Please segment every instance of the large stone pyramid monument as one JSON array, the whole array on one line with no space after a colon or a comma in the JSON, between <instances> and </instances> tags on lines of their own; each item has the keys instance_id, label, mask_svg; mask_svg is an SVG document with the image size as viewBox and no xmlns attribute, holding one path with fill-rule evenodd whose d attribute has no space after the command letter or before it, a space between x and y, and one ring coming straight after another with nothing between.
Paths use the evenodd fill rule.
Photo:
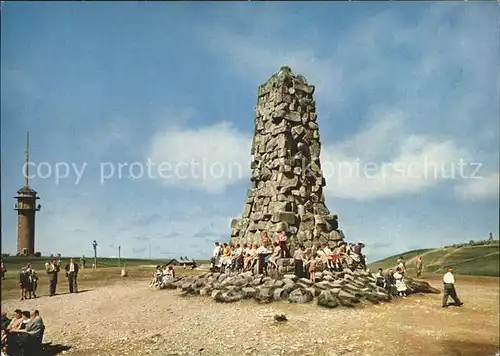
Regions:
<instances>
[{"instance_id":1,"label":"large stone pyramid monument","mask_svg":"<svg viewBox=\"0 0 500 356\"><path fill-rule=\"evenodd\" d=\"M255 132L251 151L252 187L249 191L243 210L242 218L233 220L231 224L231 237L233 243L260 243L261 231L267 231L270 237L274 239L274 232L285 231L289 233L289 243L292 249L298 244L304 244L307 248L328 245L333 248L342 241L343 237L337 230L338 224L336 215L331 215L325 204L323 189L326 183L321 170L320 155L321 148L314 97L314 86L308 84L305 78L299 75L294 75L289 67L282 67L278 73L274 75L258 89L258 99L255 112Z\"/></svg>"}]
</instances>

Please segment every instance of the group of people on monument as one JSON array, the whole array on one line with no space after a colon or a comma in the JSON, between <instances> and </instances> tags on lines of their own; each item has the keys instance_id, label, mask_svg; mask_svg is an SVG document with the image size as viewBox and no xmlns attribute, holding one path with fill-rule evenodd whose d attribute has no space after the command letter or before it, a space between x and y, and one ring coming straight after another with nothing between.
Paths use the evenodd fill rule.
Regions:
<instances>
[{"instance_id":1,"label":"group of people on monument","mask_svg":"<svg viewBox=\"0 0 500 356\"><path fill-rule=\"evenodd\" d=\"M175 271L173 267L174 266L162 265L164 266L158 265L157 265L153 274L152 279L150 285L150 287L159 287L163 284L166 283L167 280L175 278Z\"/></svg>"},{"instance_id":2,"label":"group of people on monument","mask_svg":"<svg viewBox=\"0 0 500 356\"><path fill-rule=\"evenodd\" d=\"M260 243L250 244L232 244L216 242L212 253L211 262L211 270L218 269L222 271L231 271L240 272L252 270L258 265L259 273L264 273L264 267L268 267L278 269L278 260L281 258L290 258L290 252L288 248L286 232L282 231L277 233L274 240L269 237L268 233L264 231L261 235L261 239Z\"/></svg>"},{"instance_id":3,"label":"group of people on monument","mask_svg":"<svg viewBox=\"0 0 500 356\"><path fill-rule=\"evenodd\" d=\"M8 317L6 312L2 311L1 322L1 343L2 351L9 355L18 355L16 354L32 355L39 354L41 344L45 328L45 326L38 310L30 311L23 311L17 308L14 312L12 319Z\"/></svg>"},{"instance_id":4,"label":"group of people on monument","mask_svg":"<svg viewBox=\"0 0 500 356\"><path fill-rule=\"evenodd\" d=\"M355 244L343 242L333 249L326 244L319 247L306 249L303 245L297 246L292 256L289 249L287 234L283 231L276 233L274 239L270 238L267 232L263 231L261 235L260 243L250 244L232 244L216 242L212 253L211 262L211 270L230 271L239 272L248 271L252 271L257 268L259 274L266 274L269 269L279 269L279 259L284 258L293 258L294 260L296 274L300 277L307 275L311 276L310 271L315 269L316 261L320 261L325 268L329 270L340 270L346 266L350 267L366 269L365 256L361 253L364 246L362 242Z\"/></svg>"}]
</instances>

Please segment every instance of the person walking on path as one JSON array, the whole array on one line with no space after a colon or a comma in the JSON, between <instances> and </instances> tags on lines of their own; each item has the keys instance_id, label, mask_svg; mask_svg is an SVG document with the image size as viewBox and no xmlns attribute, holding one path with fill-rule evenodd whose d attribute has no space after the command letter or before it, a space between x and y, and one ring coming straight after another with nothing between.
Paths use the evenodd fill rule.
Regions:
<instances>
[{"instance_id":1,"label":"person walking on path","mask_svg":"<svg viewBox=\"0 0 500 356\"><path fill-rule=\"evenodd\" d=\"M419 255L417 255L415 259L416 267L416 277L419 278L421 277L422 269L423 265L422 264L422 257Z\"/></svg>"},{"instance_id":2,"label":"person walking on path","mask_svg":"<svg viewBox=\"0 0 500 356\"><path fill-rule=\"evenodd\" d=\"M77 283L77 277L79 269L79 264L75 263L73 258L71 258L69 262L65 267L66 275L68 279L69 288L69 292L72 293L76 293L78 292Z\"/></svg>"},{"instance_id":3,"label":"person walking on path","mask_svg":"<svg viewBox=\"0 0 500 356\"><path fill-rule=\"evenodd\" d=\"M453 269L450 265L450 267L448 267L448 272L444 275L443 279L444 289L442 304L442 308L448 307L448 297L452 298L456 306L462 306L463 304L457 295L455 288L455 278L453 274Z\"/></svg>"}]
</instances>

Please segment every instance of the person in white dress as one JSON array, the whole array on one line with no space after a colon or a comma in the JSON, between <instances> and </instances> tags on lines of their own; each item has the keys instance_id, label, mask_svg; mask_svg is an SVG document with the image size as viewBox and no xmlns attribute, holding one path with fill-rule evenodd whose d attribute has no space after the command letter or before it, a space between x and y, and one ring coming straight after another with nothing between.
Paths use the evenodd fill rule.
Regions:
<instances>
[{"instance_id":1,"label":"person in white dress","mask_svg":"<svg viewBox=\"0 0 500 356\"><path fill-rule=\"evenodd\" d=\"M400 272L402 272L400 267L399 266L396 270L396 271L393 276L396 282L395 284L399 296L406 297L406 293L407 289L406 285L404 281L404 275Z\"/></svg>"}]
</instances>

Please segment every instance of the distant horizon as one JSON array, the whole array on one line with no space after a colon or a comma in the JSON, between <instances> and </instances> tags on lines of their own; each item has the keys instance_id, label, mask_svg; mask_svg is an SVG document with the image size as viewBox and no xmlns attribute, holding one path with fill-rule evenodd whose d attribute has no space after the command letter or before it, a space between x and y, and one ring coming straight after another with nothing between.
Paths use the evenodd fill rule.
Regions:
<instances>
[{"instance_id":1,"label":"distant horizon","mask_svg":"<svg viewBox=\"0 0 500 356\"><path fill-rule=\"evenodd\" d=\"M389 257L414 251L418 250L433 249L438 249L446 246L450 246L464 243L464 244L468 243L472 240L476 242L487 241L489 240L489 235L488 238L482 239L471 239L461 242L456 241L446 245L430 247L423 247L415 249L405 251L401 251L378 258L375 262L385 259ZM148 256L140 257L130 257L122 256L120 257L111 255L109 256L99 256L98 254L97 259L109 259L142 260L149 261L147 260L155 261L168 260L175 259L179 261L180 256L175 257L146 257ZM50 258L50 253L46 255L42 254L40 257L28 256L16 256L16 253L10 255L7 257L20 257L24 259L34 258L37 259ZM209 261L211 256L211 250L206 258L200 257L192 257L187 255L188 259L207 261ZM71 255L67 255L61 254L61 258L76 258L80 259L82 256ZM500 240L498 236L493 235L492 241L500 242ZM85 255L85 258L92 261L95 257L89 255ZM368 264L373 263L371 259L370 260L368 255ZM2 255L7 252L2 251ZM53 255L57 257L57 253ZM183 254L182 257L186 257Z\"/></svg>"}]
</instances>

